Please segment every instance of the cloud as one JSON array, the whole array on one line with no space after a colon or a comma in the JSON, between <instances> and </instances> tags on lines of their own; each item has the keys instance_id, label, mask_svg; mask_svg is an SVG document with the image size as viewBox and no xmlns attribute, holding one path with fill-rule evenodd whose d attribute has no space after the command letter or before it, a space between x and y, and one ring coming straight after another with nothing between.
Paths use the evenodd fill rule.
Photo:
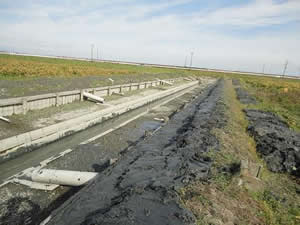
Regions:
<instances>
[{"instance_id":1,"label":"cloud","mask_svg":"<svg viewBox=\"0 0 300 225\"><path fill-rule=\"evenodd\" d=\"M200 14L198 18L195 19L198 24L221 25L249 26L263 26L285 24L291 22L300 21L300 1L296 0L291 0L282 2L278 2L270 0L257 0L249 3L245 5L226 8L221 9L202 15Z\"/></svg>"},{"instance_id":2,"label":"cloud","mask_svg":"<svg viewBox=\"0 0 300 225\"><path fill-rule=\"evenodd\" d=\"M288 72L292 74L299 73L300 62L296 62L300 58L299 31L294 28L299 28L300 8L299 1L285 1L280 3L268 0L252 1L246 4L230 6L225 8L217 7L208 11L203 2L203 8L199 7L199 1L186 0L170 1L162 0L153 2L132 0L77 1L75 5L73 1L64 0L56 3L48 3L33 1L29 4L16 6L0 7L0 15L6 15L6 20L0 20L0 48L10 50L21 51L43 54L89 57L91 43L95 44L95 51L97 47L104 58L157 63L184 65L185 57L194 51L194 66L254 71L260 72L263 64L266 64L266 72L280 73L286 58L290 61ZM277 29L271 28L274 24L278 25ZM185 6L190 6L188 10L183 10ZM257 31L255 29L262 27L265 29ZM231 32L233 28L239 32Z\"/></svg>"}]
</instances>

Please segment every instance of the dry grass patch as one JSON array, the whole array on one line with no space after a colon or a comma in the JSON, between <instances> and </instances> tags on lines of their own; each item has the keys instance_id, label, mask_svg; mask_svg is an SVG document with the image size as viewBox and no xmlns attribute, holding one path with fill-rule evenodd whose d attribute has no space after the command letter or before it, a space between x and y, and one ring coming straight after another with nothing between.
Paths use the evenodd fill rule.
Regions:
<instances>
[{"instance_id":1,"label":"dry grass patch","mask_svg":"<svg viewBox=\"0 0 300 225\"><path fill-rule=\"evenodd\" d=\"M39 61L33 60L29 60L22 58L0 57L0 74L7 76L12 76L10 75L19 76L23 76L27 77L36 76L68 76L81 75L79 76L88 75L115 74L128 74L131 72L126 69L106 68L99 63L98 64L90 62L84 62L72 63L67 61L63 63L54 63L55 61L48 60L48 61L43 60Z\"/></svg>"}]
</instances>

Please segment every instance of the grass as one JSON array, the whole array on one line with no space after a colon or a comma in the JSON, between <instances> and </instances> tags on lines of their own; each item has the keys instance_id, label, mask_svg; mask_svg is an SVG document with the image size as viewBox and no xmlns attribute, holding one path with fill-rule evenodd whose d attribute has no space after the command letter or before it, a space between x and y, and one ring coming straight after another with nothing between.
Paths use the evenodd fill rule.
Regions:
<instances>
[{"instance_id":1,"label":"grass","mask_svg":"<svg viewBox=\"0 0 300 225\"><path fill-rule=\"evenodd\" d=\"M20 56L0 54L0 76L5 78L22 77L49 76L75 76L98 75L114 75L119 74L123 75L149 73L153 74L166 73L174 73L178 72L190 74L190 71L186 71L163 68L148 67L129 65L95 62L84 61L76 60L71 60L48 58L37 57L27 56Z\"/></svg>"},{"instance_id":2,"label":"grass","mask_svg":"<svg viewBox=\"0 0 300 225\"><path fill-rule=\"evenodd\" d=\"M259 100L259 104L255 106L251 108L255 108L273 112L280 116L293 128L300 131L300 80L293 80L273 78L268 78L260 77L254 78L248 77L246 78L242 78L241 80L243 84L249 92L250 94L254 96Z\"/></svg>"},{"instance_id":3,"label":"grass","mask_svg":"<svg viewBox=\"0 0 300 225\"><path fill-rule=\"evenodd\" d=\"M108 78L113 78L115 85L133 82L139 82L153 80L157 78L165 79L181 77L187 74L194 74L190 71L176 70L172 69L116 64L84 61L59 59L36 57L9 55L0 54L0 98L6 98L33 95L88 88L112 85Z\"/></svg>"},{"instance_id":4,"label":"grass","mask_svg":"<svg viewBox=\"0 0 300 225\"><path fill-rule=\"evenodd\" d=\"M131 72L126 67L118 68L114 64L100 63L96 63L83 61L46 58L23 56L0 55L0 74L5 77L9 76L10 77L14 76L21 77L46 76L72 76L81 75L79 76L88 75L111 74L127 74Z\"/></svg>"},{"instance_id":5,"label":"grass","mask_svg":"<svg viewBox=\"0 0 300 225\"><path fill-rule=\"evenodd\" d=\"M299 224L300 209L299 206L300 198L296 191L299 184L286 174L278 174L269 172L267 169L262 169L260 179L254 178L247 170L242 167L241 170L234 173L222 172L221 168L227 168L238 164L243 160L248 160L252 165L259 164L266 168L263 160L258 157L256 153L255 144L254 140L247 134L246 129L248 123L242 110L248 106L243 105L236 99L236 95L231 82L227 80L226 83L225 102L228 107L227 114L228 121L225 128L215 129L214 132L220 143L220 151L211 151L208 156L214 159L211 171L211 178L208 183L196 182L181 190L180 194L183 204L193 212L197 219L197 224L201 225L210 224L262 224L277 225L281 224L290 225L294 225ZM238 184L242 181L242 185Z\"/></svg>"},{"instance_id":6,"label":"grass","mask_svg":"<svg viewBox=\"0 0 300 225\"><path fill-rule=\"evenodd\" d=\"M69 77L88 76L92 75L96 76L103 75L121 75L144 74L167 74L172 75L179 74L182 76L187 75L218 77L216 78L234 76L236 74L203 71L199 71L165 68L161 68L149 66L142 66L108 63L73 60L60 59L29 56L20 56L16 55L0 54L0 79L12 79L44 77Z\"/></svg>"},{"instance_id":7,"label":"grass","mask_svg":"<svg viewBox=\"0 0 300 225\"><path fill-rule=\"evenodd\" d=\"M3 88L0 84L0 92L4 92L3 97L12 97L26 95L35 95L41 92L42 93L56 92L64 90L68 90L109 85L107 78L112 77L115 79L115 84L142 81L154 79L157 77L164 79L175 77L191 75L200 76L207 76L219 78L223 77L228 78L238 78L249 91L254 96L259 100L259 104L255 107L261 109L274 112L281 116L294 129L300 130L300 80L296 80L262 77L225 73L198 71L175 69L161 68L105 63L60 59L0 54L0 80L3 80ZM7 83L9 80L23 82L22 87Z\"/></svg>"}]
</instances>

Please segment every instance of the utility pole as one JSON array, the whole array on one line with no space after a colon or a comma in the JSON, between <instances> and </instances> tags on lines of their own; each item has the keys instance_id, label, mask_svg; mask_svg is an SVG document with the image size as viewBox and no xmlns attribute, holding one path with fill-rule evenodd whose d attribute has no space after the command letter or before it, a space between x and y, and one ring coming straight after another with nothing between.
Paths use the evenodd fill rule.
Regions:
<instances>
[{"instance_id":1,"label":"utility pole","mask_svg":"<svg viewBox=\"0 0 300 225\"><path fill-rule=\"evenodd\" d=\"M265 68L265 64L263 64L262 74L263 73L264 75Z\"/></svg>"},{"instance_id":2,"label":"utility pole","mask_svg":"<svg viewBox=\"0 0 300 225\"><path fill-rule=\"evenodd\" d=\"M191 52L191 56L190 65L190 69L192 67L192 63L193 57L194 52Z\"/></svg>"},{"instance_id":3,"label":"utility pole","mask_svg":"<svg viewBox=\"0 0 300 225\"><path fill-rule=\"evenodd\" d=\"M93 54L94 44L91 44L91 61L93 61Z\"/></svg>"},{"instance_id":4,"label":"utility pole","mask_svg":"<svg viewBox=\"0 0 300 225\"><path fill-rule=\"evenodd\" d=\"M284 65L284 69L283 72L282 77L284 77L287 69L288 64L288 60L287 59Z\"/></svg>"},{"instance_id":5,"label":"utility pole","mask_svg":"<svg viewBox=\"0 0 300 225\"><path fill-rule=\"evenodd\" d=\"M186 67L187 61L187 57L186 55L185 60L184 67Z\"/></svg>"}]
</instances>

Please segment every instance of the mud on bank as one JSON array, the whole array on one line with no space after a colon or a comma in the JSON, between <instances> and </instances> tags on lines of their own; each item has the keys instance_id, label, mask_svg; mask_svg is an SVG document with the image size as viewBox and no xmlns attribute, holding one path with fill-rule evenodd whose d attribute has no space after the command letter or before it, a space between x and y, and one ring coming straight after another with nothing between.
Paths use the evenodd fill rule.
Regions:
<instances>
[{"instance_id":1,"label":"mud on bank","mask_svg":"<svg viewBox=\"0 0 300 225\"><path fill-rule=\"evenodd\" d=\"M257 103L255 98L249 95L247 91L242 87L241 86L240 80L236 79L233 79L232 82L235 87L236 94L239 101L243 104L255 104Z\"/></svg>"},{"instance_id":2,"label":"mud on bank","mask_svg":"<svg viewBox=\"0 0 300 225\"><path fill-rule=\"evenodd\" d=\"M247 130L250 135L254 137L256 144L256 149L262 158L266 161L268 169L273 172L288 172L288 173L300 177L300 134L297 132L290 129L289 125L276 115L273 113L261 110L253 109L245 109L244 111L250 123ZM236 86L235 90L239 101L244 104L256 104L256 100L251 96L248 93L243 87L240 87L240 80L233 80L233 84Z\"/></svg>"},{"instance_id":3,"label":"mud on bank","mask_svg":"<svg viewBox=\"0 0 300 225\"><path fill-rule=\"evenodd\" d=\"M250 124L248 127L248 131L254 138L256 142L256 147L257 151L265 160L267 164L269 170L273 172L287 172L300 178L300 134L290 129L288 125L283 121L279 117L272 113L259 110L246 109L245 112Z\"/></svg>"},{"instance_id":4,"label":"mud on bank","mask_svg":"<svg viewBox=\"0 0 300 225\"><path fill-rule=\"evenodd\" d=\"M124 153L122 157L114 167L107 170L53 213L49 224L192 224L196 222L192 213L181 206L177 190L195 180L208 178L212 159L201 155L218 145L218 141L211 132L213 128L221 126L225 122L223 118L224 106L222 102L223 82L218 82L217 85L211 87L181 111L174 115L167 125L158 131L151 137L139 143L133 148Z\"/></svg>"}]
</instances>

